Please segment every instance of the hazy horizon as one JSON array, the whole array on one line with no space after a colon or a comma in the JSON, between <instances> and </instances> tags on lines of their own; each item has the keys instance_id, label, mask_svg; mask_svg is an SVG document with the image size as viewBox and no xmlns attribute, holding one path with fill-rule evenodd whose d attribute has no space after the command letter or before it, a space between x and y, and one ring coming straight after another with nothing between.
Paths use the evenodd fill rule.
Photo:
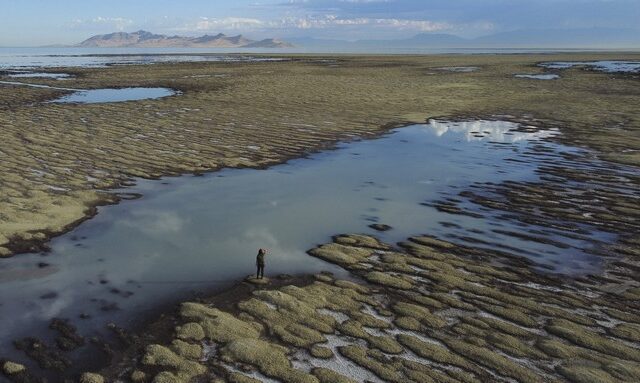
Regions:
<instances>
[{"instance_id":1,"label":"hazy horizon","mask_svg":"<svg viewBox=\"0 0 640 383\"><path fill-rule=\"evenodd\" d=\"M306 38L348 40L387 40L406 39L421 33L446 34L469 39L513 31L535 29L553 31L584 29L600 29L637 30L637 20L640 15L640 2L628 0L545 0L534 2L495 0L463 0L455 2L435 0L267 0L260 2L253 0L215 1L188 0L180 3L144 0L133 2L118 1L105 2L94 0L65 2L64 8L57 3L40 0L10 1L0 16L0 47L35 47L51 45L74 45L94 35L123 31L129 32L144 30L159 34L191 36L222 33L230 35L242 34L251 38L267 38L295 39Z\"/></svg>"}]
</instances>

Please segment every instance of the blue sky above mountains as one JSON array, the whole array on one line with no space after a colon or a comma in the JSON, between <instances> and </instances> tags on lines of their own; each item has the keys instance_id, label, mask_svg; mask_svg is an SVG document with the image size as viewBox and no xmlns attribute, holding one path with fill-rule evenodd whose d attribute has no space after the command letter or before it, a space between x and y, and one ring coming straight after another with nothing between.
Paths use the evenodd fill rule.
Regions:
<instances>
[{"instance_id":1,"label":"blue sky above mountains","mask_svg":"<svg viewBox=\"0 0 640 383\"><path fill-rule=\"evenodd\" d=\"M640 1L636 0L381 0L192 0L175 1L159 0L115 0L107 1L85 0L49 1L45 0L2 0L0 18L0 46L16 46L76 43L92 35L120 31L132 31L143 29L162 34L197 35L208 33L244 34L251 37L271 37L290 38L303 36L334 39L390 39L407 37L423 32L446 33L466 37L473 37L518 29L637 28L637 22L640 18Z\"/></svg>"}]
</instances>

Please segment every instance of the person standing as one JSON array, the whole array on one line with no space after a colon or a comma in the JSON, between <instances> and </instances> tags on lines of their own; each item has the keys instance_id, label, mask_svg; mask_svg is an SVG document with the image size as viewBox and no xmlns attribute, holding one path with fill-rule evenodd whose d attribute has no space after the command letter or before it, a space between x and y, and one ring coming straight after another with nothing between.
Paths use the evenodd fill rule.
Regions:
<instances>
[{"instance_id":1,"label":"person standing","mask_svg":"<svg viewBox=\"0 0 640 383\"><path fill-rule=\"evenodd\" d=\"M257 274L256 278L261 279L264 277L264 273L265 261L266 250L261 248L260 248L256 257Z\"/></svg>"}]
</instances>

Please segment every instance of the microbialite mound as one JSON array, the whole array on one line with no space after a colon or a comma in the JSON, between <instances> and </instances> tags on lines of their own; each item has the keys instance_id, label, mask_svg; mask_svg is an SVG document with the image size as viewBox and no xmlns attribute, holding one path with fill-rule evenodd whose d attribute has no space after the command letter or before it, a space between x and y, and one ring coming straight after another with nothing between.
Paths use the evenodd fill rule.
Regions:
<instances>
[{"instance_id":1,"label":"microbialite mound","mask_svg":"<svg viewBox=\"0 0 640 383\"><path fill-rule=\"evenodd\" d=\"M413 237L395 247L365 235L339 235L332 242L308 251L312 255L340 265L368 282L338 280L327 274L318 274L310 284L256 287L250 296L230 305L213 305L206 301L182 303L173 320L175 325L166 341L150 344L142 342L131 348L134 356L102 372L109 380L169 382L209 381L224 382L257 382L267 378L283 382L352 382L364 380L398 382L538 382L542 381L599 382L637 381L640 377L640 308L637 303L640 295L637 281L622 278L607 285L574 281L534 272L517 258L505 258L499 254L460 246L427 236ZM27 371L11 372L4 372L14 382ZM17 371L12 363L6 368Z\"/></svg>"}]
</instances>

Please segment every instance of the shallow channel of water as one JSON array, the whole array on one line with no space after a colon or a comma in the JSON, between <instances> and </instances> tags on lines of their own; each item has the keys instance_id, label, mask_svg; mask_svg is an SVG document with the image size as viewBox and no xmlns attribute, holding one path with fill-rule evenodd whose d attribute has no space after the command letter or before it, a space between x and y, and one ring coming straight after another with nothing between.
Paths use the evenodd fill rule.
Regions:
<instances>
[{"instance_id":1,"label":"shallow channel of water","mask_svg":"<svg viewBox=\"0 0 640 383\"><path fill-rule=\"evenodd\" d=\"M513 77L520 78L530 79L541 80L552 80L560 78L560 76L555 74L517 74Z\"/></svg>"},{"instance_id":2,"label":"shallow channel of water","mask_svg":"<svg viewBox=\"0 0 640 383\"><path fill-rule=\"evenodd\" d=\"M37 72L7 72L10 74L6 75L11 78L48 78L52 79L63 80L67 79L71 77L69 74L63 73L59 73Z\"/></svg>"},{"instance_id":3,"label":"shallow channel of water","mask_svg":"<svg viewBox=\"0 0 640 383\"><path fill-rule=\"evenodd\" d=\"M227 284L253 272L256 248L268 247L266 274L273 276L279 273L310 273L327 270L343 275L338 268L307 255L306 251L318 244L327 242L333 234L359 232L377 235L391 244L412 235L426 233L447 238L472 237L487 242L510 246L522 255L566 273L590 272L599 268L599 258L582 251L593 244L576 239L564 238L559 230L546 230L551 239L561 238L570 248L557 248L553 244L528 241L497 233L493 229L525 233L538 227L517 225L491 216L480 218L448 214L420 204L455 194L476 182L536 180L537 161L529 156L526 161L512 161L535 142L558 133L553 131L522 132L515 123L499 121L445 122L433 121L429 124L401 128L379 139L341 144L337 150L319 153L264 170L224 170L199 177L189 176L166 178L160 181L139 180L137 186L123 191L141 193L142 198L100 208L98 215L69 233L54 239L51 253L22 255L0 261L0 318L4 318L0 327L0 350L11 350L10 340L29 335L48 339L47 325L52 317L71 318L83 336L103 332L106 323L112 321L125 327L159 305L189 296L193 292ZM384 223L394 227L389 232L379 233L367 227L372 223ZM571 148L548 142L544 146L553 151L576 151ZM612 241L613 235L594 232L592 237ZM78 319L83 313L88 319Z\"/></svg>"},{"instance_id":4,"label":"shallow channel of water","mask_svg":"<svg viewBox=\"0 0 640 383\"><path fill-rule=\"evenodd\" d=\"M37 88L63 90L74 92L46 102L55 103L79 103L83 104L94 103L106 103L121 102L161 98L179 94L181 93L170 88L154 87L155 88L147 87L111 88L90 89L86 90L73 88L57 87L46 85L25 83L14 81L0 81L0 85L24 86Z\"/></svg>"},{"instance_id":5,"label":"shallow channel of water","mask_svg":"<svg viewBox=\"0 0 640 383\"><path fill-rule=\"evenodd\" d=\"M598 71L610 73L614 73L618 72L625 73L640 73L640 61L605 60L599 61L587 61L583 62L575 61L567 61L549 62L538 64L541 66L550 69L566 69L578 66L585 67Z\"/></svg>"},{"instance_id":6,"label":"shallow channel of water","mask_svg":"<svg viewBox=\"0 0 640 383\"><path fill-rule=\"evenodd\" d=\"M84 90L79 90L73 93L61 97L50 102L59 103L105 103L120 102L150 99L154 99L171 96L178 93L171 89L158 87L156 88L134 87L128 88L111 88Z\"/></svg>"}]
</instances>

